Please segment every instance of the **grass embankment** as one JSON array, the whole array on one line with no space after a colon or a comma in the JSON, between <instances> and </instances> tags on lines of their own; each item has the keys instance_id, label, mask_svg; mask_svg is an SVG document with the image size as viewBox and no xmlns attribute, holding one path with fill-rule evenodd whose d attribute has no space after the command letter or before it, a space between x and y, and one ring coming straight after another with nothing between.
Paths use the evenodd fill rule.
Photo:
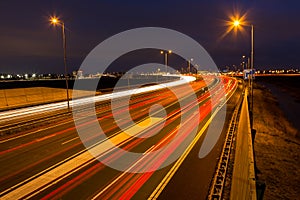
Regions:
<instances>
[{"instance_id":1,"label":"grass embankment","mask_svg":"<svg viewBox=\"0 0 300 200\"><path fill-rule=\"evenodd\" d=\"M256 163L258 171L258 179L266 182L266 189L264 195L264 199L299 199L300 195L300 189L299 185L300 181L300 163L299 159L300 147L300 131L294 128L291 124L285 117L282 111L280 110L278 101L274 97L269 90L259 85L255 85L254 90L254 129L256 129L256 134L254 147L255 151Z\"/></svg>"}]
</instances>

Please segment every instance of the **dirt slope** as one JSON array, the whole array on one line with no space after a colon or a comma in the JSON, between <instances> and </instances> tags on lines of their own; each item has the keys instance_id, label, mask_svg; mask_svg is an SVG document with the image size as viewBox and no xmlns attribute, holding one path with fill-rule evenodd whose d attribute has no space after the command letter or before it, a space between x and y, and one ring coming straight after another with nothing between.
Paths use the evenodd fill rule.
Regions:
<instances>
[{"instance_id":1,"label":"dirt slope","mask_svg":"<svg viewBox=\"0 0 300 200\"><path fill-rule=\"evenodd\" d=\"M278 102L267 89L262 87L263 86L256 85L254 91L254 129L256 129L256 134L254 147L257 167L258 171L258 179L265 181L266 187L264 199L300 199L300 161L299 157L300 149L300 145L299 130L295 129L291 124L284 116L278 105Z\"/></svg>"}]
</instances>

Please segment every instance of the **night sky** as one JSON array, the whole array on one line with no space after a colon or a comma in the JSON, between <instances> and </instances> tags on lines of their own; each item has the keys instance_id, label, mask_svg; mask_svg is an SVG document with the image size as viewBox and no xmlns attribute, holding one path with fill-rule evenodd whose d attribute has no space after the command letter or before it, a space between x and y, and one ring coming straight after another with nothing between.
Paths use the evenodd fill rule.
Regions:
<instances>
[{"instance_id":1,"label":"night sky","mask_svg":"<svg viewBox=\"0 0 300 200\"><path fill-rule=\"evenodd\" d=\"M172 0L153 0L149 1L133 0L128 1L122 0L64 1L22 1L6 0L0 2L0 17L1 21L0 32L0 73L63 73L63 53L61 31L60 27L54 27L49 24L49 17L54 14L64 21L66 26L68 67L69 72L78 69L84 59L91 50L102 41L115 34L129 29L141 27L162 27L172 29L183 33L191 37L201 44L209 53L217 65L222 68L227 65L238 65L241 61L241 55L250 55L250 28L245 27L245 31L236 33L232 32L223 37L222 36L226 31L225 21L236 12L246 16L247 21L255 26L255 68L259 69L278 68L300 68L300 1L292 0L287 1L277 0L243 0L239 1L223 0ZM143 60L143 56L130 55L111 70L120 71L127 70L126 65L134 65L133 59L148 63L149 59ZM164 62L161 54L152 52L147 56L151 55L151 61ZM185 63L178 63L170 57L170 65L181 66Z\"/></svg>"}]
</instances>

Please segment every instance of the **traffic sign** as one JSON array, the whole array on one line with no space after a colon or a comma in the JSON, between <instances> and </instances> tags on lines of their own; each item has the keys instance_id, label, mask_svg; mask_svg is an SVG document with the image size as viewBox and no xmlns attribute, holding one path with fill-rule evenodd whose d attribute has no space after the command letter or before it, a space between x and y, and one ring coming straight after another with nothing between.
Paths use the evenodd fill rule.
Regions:
<instances>
[{"instance_id":1,"label":"traffic sign","mask_svg":"<svg viewBox=\"0 0 300 200\"><path fill-rule=\"evenodd\" d=\"M255 77L255 69L244 69L243 74L243 76L245 80L250 79L254 79Z\"/></svg>"}]
</instances>

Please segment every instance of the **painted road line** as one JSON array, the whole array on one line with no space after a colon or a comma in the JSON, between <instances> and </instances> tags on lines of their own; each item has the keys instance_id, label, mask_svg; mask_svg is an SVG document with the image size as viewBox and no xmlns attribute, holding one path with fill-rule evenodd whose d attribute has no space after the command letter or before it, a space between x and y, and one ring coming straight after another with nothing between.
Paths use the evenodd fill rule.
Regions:
<instances>
[{"instance_id":1,"label":"painted road line","mask_svg":"<svg viewBox=\"0 0 300 200\"><path fill-rule=\"evenodd\" d=\"M168 173L160 183L155 189L149 197L148 200L157 199L158 197L169 182L181 165L187 156L200 138L204 132L208 127L212 120L219 111L227 102L230 98L228 98L223 104L221 107L218 107L205 124L202 128L198 133L192 142L186 150L169 171ZM233 92L230 97L233 95Z\"/></svg>"},{"instance_id":2,"label":"painted road line","mask_svg":"<svg viewBox=\"0 0 300 200\"><path fill-rule=\"evenodd\" d=\"M41 129L31 132L30 132L26 134L21 135L11 138L3 140L0 141L0 144L10 141L20 138L33 134L43 131L51 129L62 125L67 124L73 122L71 121L73 120L62 123L51 126Z\"/></svg>"},{"instance_id":3,"label":"painted road line","mask_svg":"<svg viewBox=\"0 0 300 200\"><path fill-rule=\"evenodd\" d=\"M148 150L143 153L143 155L145 155L151 151L155 146L156 145L152 145Z\"/></svg>"},{"instance_id":4,"label":"painted road line","mask_svg":"<svg viewBox=\"0 0 300 200\"><path fill-rule=\"evenodd\" d=\"M79 138L78 136L74 138L73 138L62 143L60 144L64 145L75 140Z\"/></svg>"},{"instance_id":5,"label":"painted road line","mask_svg":"<svg viewBox=\"0 0 300 200\"><path fill-rule=\"evenodd\" d=\"M2 113L0 113L0 119L1 121L1 116L7 117L9 119L15 116L10 116L9 113L20 113L25 114L23 113L27 111L26 110L36 113L38 113L43 111L42 108L44 107L46 108L54 106L60 104L65 104L62 102L58 103L55 103L44 105L26 108L23 108L19 110L13 111L6 111ZM68 122L56 125L39 130L15 137L0 141L0 144L3 143L16 139L29 135L42 131L50 129L60 125L66 124L71 122L70 121ZM181 77L186 80L182 83L180 84L175 84L167 83L162 86L164 86L163 88L180 85L184 83L191 82L195 80L196 79L191 79L191 77L189 76L183 76ZM94 96L94 100L97 100L97 102L106 100L111 98L111 94L107 94L107 95ZM83 98L85 99L78 99L74 101L81 101L88 98ZM154 91L155 89L152 88L152 86L150 86L151 90L150 88L149 91ZM157 90L162 88L156 88L156 90ZM130 93L131 92L127 91L127 96L129 92ZM136 94L138 92L134 90ZM143 92L139 92L141 93L145 92L144 90ZM95 102L90 100L90 102ZM70 102L73 103L73 101ZM38 110L41 109L40 111ZM9 114L9 118L8 116Z\"/></svg>"},{"instance_id":6,"label":"painted road line","mask_svg":"<svg viewBox=\"0 0 300 200\"><path fill-rule=\"evenodd\" d=\"M45 182L49 181L49 177L46 177L50 175L50 178L54 179L56 183L67 176L69 174L65 172L65 170L60 170L63 169L69 169L73 166L78 166L80 162L74 163L76 164L73 163L74 159L75 158L79 161L85 160L85 161L92 157L93 158L91 155L87 155L88 151L82 154L82 155L75 157L73 159L61 164L60 166L57 166L54 170L53 165L49 172L49 167L48 170L45 174L40 174L39 172L39 176L35 176L35 178L34 179L30 178L20 184L17 184L19 188L15 187L12 187L9 191L5 191L1 194L5 194L8 193L5 197L9 197L9 194L13 193L18 190L17 194L22 195L20 194L25 194L26 191L31 190L29 189L33 187L29 187L27 186L35 180L39 181L38 182L38 185L41 185L41 187L36 189L36 193L42 190L47 189L42 187L42 183ZM152 118L150 124L149 122L141 121L143 122L139 125L143 125L143 130L148 128L152 125L161 121L164 118ZM118 141L122 141L123 142L122 140L130 138L127 133L123 134L119 134L111 138L114 141L118 143ZM110 143L110 144L107 143L111 141L104 141L104 142L94 148L91 149L94 150L101 145L101 146L105 148L101 148L103 153L104 152L110 148L112 147L110 146L116 147ZM136 136L139 132L141 130L140 127L132 127L133 132L134 133L130 135ZM56 178L58 173L59 174L63 173L64 172L64 173L61 178L62 179L55 179ZM52 185L47 184L47 188L51 186ZM13 198L14 198L18 197L16 195L14 196L13 194ZM52 172L56 169L55 173ZM89 160L93 161L95 160L91 159ZM12 190L16 188L16 190L12 191ZM143 124L148 124L150 125L145 125ZM99 153L99 151L96 152ZM101 155L101 150L100 153Z\"/></svg>"},{"instance_id":7,"label":"painted road line","mask_svg":"<svg viewBox=\"0 0 300 200\"><path fill-rule=\"evenodd\" d=\"M50 187L71 174L81 169L91 163L95 161L94 156L92 156L90 152L94 155L102 156L103 156L110 152L118 145L127 140L133 136L137 136L140 132L154 126L158 123L164 119L162 118L147 118L138 124L127 129L126 128L126 133L122 132L112 137L108 140L103 140L100 144L95 146L88 151L84 150L85 152L59 165L55 168L49 170L49 168L39 173L40 176L33 178L31 177L20 183L0 193L1 198L6 199L19 199L24 197L28 198L32 197L38 193ZM128 135L129 130L134 131ZM30 194L30 197L26 196ZM6 194L3 196L1 195ZM143 127L143 129L140 128Z\"/></svg>"}]
</instances>

